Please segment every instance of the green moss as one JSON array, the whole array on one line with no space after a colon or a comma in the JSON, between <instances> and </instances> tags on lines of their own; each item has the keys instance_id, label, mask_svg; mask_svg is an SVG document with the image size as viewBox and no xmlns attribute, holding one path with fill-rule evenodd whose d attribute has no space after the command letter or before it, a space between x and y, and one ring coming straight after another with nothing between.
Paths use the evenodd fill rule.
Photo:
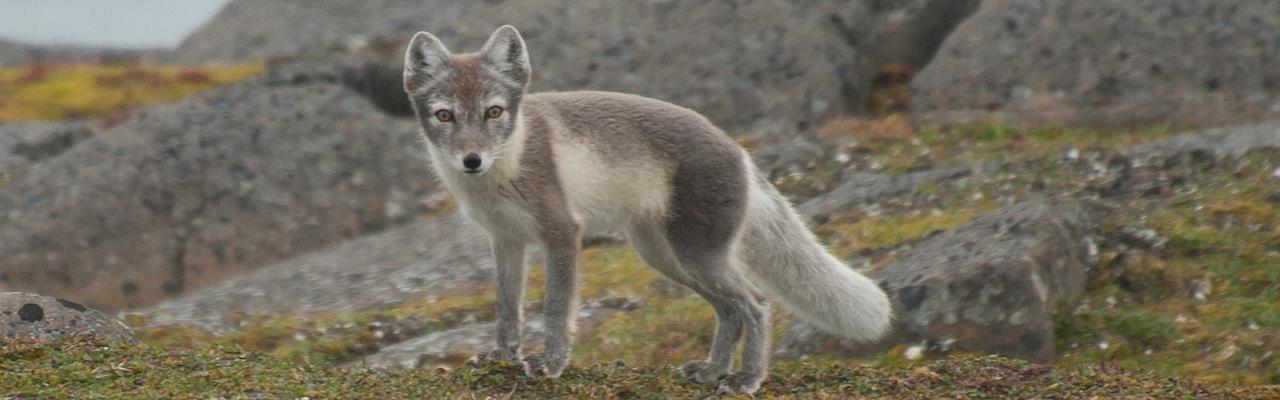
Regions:
<instances>
[{"instance_id":1,"label":"green moss","mask_svg":"<svg viewBox=\"0 0 1280 400\"><path fill-rule=\"evenodd\" d=\"M828 245L834 254L840 257L849 257L862 250L881 248L919 238L935 230L945 230L964 223L983 212L996 207L987 201L960 209L902 215L868 217L852 223L842 223L839 216L833 219L834 223L824 224L818 228L817 232Z\"/></svg>"},{"instance_id":2,"label":"green moss","mask_svg":"<svg viewBox=\"0 0 1280 400\"><path fill-rule=\"evenodd\" d=\"M1129 310L1113 316L1108 322L1108 327L1112 330L1128 339L1144 345L1160 347L1177 336L1172 317L1139 310Z\"/></svg>"},{"instance_id":3,"label":"green moss","mask_svg":"<svg viewBox=\"0 0 1280 400\"><path fill-rule=\"evenodd\" d=\"M23 67L0 68L0 121L44 119L56 119L97 115L124 108L178 99L212 86L236 81L262 71L264 66L258 62L245 64L196 66L156 65L60 64L34 64Z\"/></svg>"},{"instance_id":4,"label":"green moss","mask_svg":"<svg viewBox=\"0 0 1280 400\"><path fill-rule=\"evenodd\" d=\"M1193 375L1207 380L1264 383L1280 372L1280 364L1271 353L1280 345L1280 338L1273 334L1280 326L1280 289L1275 283L1280 281L1280 241L1280 204L1267 198L1278 192L1269 174L1280 162L1280 152L1262 151L1247 155L1242 160L1199 165L1176 165L1163 170L1170 178L1182 181L1183 188L1166 197L1141 198L1128 203L1104 222L1107 234L1115 237L1120 225L1147 226L1169 241L1161 249L1128 249L1128 261L1104 260L1093 273L1084 310L1060 314L1056 322L1060 346L1065 349L1061 365L1078 365L1102 362L1139 367L1170 376ZM1111 345L1106 350L1097 346L1104 341Z\"/></svg>"},{"instance_id":5,"label":"green moss","mask_svg":"<svg viewBox=\"0 0 1280 400\"><path fill-rule=\"evenodd\" d=\"M655 366L608 363L570 366L558 380L525 377L518 367L499 363L442 372L398 369L376 370L316 366L279 359L233 346L216 346L187 350L165 350L153 346L95 342L85 339L64 340L40 344L6 339L0 341L0 396L46 398L190 398L194 397L345 398L703 398L713 394L711 387L677 381L664 364ZM1053 369L1001 358L965 356L944 358L920 367L903 368L796 362L778 364L757 395L763 398L832 399L855 398L929 399L1046 398L1155 398L1252 399L1273 398L1279 393L1275 387L1211 385L1184 379L1164 379L1120 369L1094 367Z\"/></svg>"},{"instance_id":6,"label":"green moss","mask_svg":"<svg viewBox=\"0 0 1280 400\"><path fill-rule=\"evenodd\" d=\"M652 284L662 278L660 274L643 263L628 245L615 244L604 246L588 248L583 251L581 258L582 294L587 298L610 295L637 295L646 292Z\"/></svg>"},{"instance_id":7,"label":"green moss","mask_svg":"<svg viewBox=\"0 0 1280 400\"><path fill-rule=\"evenodd\" d=\"M678 364L703 357L708 349L715 326L714 313L705 300L695 294L678 298L651 298L637 311L616 316L604 322L575 347L575 359L589 363L617 360L639 364Z\"/></svg>"}]
</instances>

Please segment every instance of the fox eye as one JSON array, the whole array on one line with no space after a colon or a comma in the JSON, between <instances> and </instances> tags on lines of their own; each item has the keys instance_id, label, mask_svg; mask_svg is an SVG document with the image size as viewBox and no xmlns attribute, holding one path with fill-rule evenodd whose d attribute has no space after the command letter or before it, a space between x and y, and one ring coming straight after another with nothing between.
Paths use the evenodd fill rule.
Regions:
<instances>
[{"instance_id":1,"label":"fox eye","mask_svg":"<svg viewBox=\"0 0 1280 400\"><path fill-rule=\"evenodd\" d=\"M454 117L451 111L442 109L435 112L435 116L440 122L444 123L453 122Z\"/></svg>"},{"instance_id":2,"label":"fox eye","mask_svg":"<svg viewBox=\"0 0 1280 400\"><path fill-rule=\"evenodd\" d=\"M498 106L490 106L486 111L486 117L491 119L497 118L501 116L503 112L502 108Z\"/></svg>"}]
</instances>

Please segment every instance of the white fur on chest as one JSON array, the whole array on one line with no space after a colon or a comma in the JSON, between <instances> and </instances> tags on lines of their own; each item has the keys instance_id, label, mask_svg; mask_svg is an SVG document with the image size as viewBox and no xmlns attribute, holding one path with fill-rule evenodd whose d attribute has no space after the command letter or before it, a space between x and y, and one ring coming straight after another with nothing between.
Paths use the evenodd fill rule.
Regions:
<instances>
[{"instance_id":1,"label":"white fur on chest","mask_svg":"<svg viewBox=\"0 0 1280 400\"><path fill-rule=\"evenodd\" d=\"M503 169L497 168L478 176L467 175L458 172L443 161L444 155L433 148L431 152L431 160L438 176L448 191L455 196L464 214L492 235L505 235L532 241L536 238L535 222L532 215L525 206L519 192L513 185Z\"/></svg>"}]
</instances>

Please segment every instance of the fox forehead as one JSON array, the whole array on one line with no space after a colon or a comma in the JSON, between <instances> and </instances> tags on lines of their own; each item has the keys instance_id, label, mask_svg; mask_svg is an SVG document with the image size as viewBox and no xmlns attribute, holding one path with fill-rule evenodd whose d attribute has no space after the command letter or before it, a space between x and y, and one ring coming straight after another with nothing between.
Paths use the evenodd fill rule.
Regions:
<instances>
[{"instance_id":1,"label":"fox forehead","mask_svg":"<svg viewBox=\"0 0 1280 400\"><path fill-rule=\"evenodd\" d=\"M478 54L457 55L447 62L448 72L439 79L428 83L414 93L433 109L446 108L455 109L476 107L483 108L495 105L506 105L512 96L517 93L520 87L512 85L500 74L480 62Z\"/></svg>"}]
</instances>

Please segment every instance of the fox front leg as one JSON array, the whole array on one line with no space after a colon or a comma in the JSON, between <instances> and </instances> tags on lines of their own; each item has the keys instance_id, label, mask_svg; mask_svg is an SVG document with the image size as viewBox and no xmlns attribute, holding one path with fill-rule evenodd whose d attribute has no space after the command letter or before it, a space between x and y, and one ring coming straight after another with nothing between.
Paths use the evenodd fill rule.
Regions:
<instances>
[{"instance_id":1,"label":"fox front leg","mask_svg":"<svg viewBox=\"0 0 1280 400\"><path fill-rule=\"evenodd\" d=\"M522 300L524 295L526 266L524 262L525 244L521 241L494 236L491 240L491 248L496 266L496 325L497 341L495 349L487 355L487 359L501 361L518 361L520 357L523 319Z\"/></svg>"},{"instance_id":2,"label":"fox front leg","mask_svg":"<svg viewBox=\"0 0 1280 400\"><path fill-rule=\"evenodd\" d=\"M532 376L558 377L567 364L572 344L572 334L576 312L578 284L577 269L578 256L581 240L581 225L572 219L563 219L564 222L542 233L547 256L544 302L543 307L547 337L543 353L529 355L524 358L526 374Z\"/></svg>"}]
</instances>

